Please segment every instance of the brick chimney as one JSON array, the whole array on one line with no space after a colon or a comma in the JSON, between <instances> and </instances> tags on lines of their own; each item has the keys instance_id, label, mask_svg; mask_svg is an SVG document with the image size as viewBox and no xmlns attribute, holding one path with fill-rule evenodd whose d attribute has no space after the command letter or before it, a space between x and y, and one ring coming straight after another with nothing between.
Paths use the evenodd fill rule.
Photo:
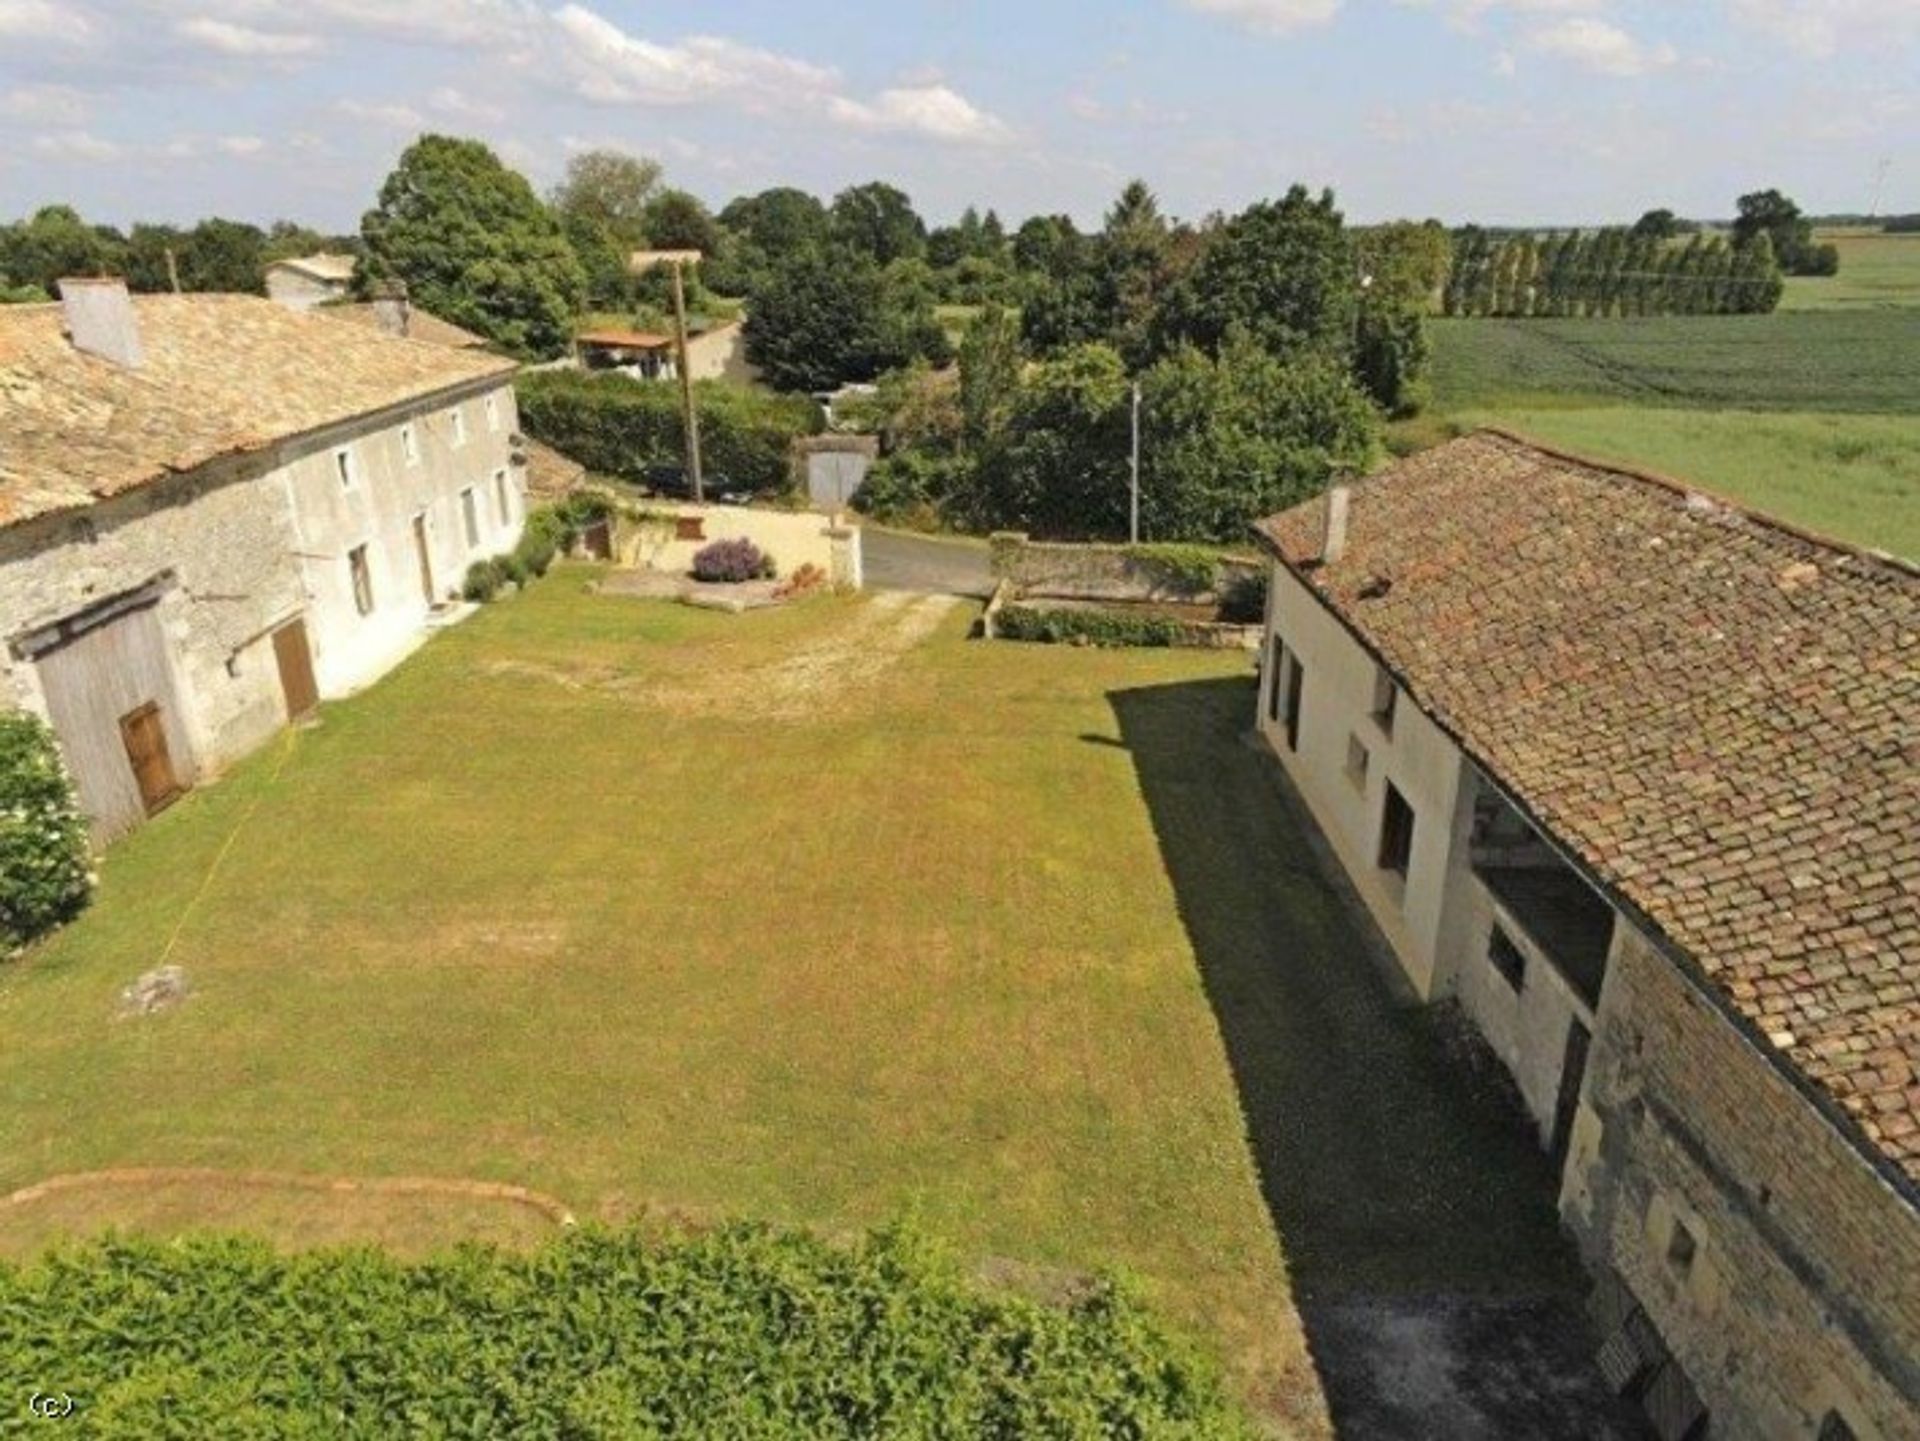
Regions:
<instances>
[{"instance_id":1,"label":"brick chimney","mask_svg":"<svg viewBox=\"0 0 1920 1441\"><path fill-rule=\"evenodd\" d=\"M404 282L391 280L383 283L374 291L372 301L373 313L378 327L383 333L400 338L407 338L410 332L410 303Z\"/></svg>"},{"instance_id":2,"label":"brick chimney","mask_svg":"<svg viewBox=\"0 0 1920 1441\"><path fill-rule=\"evenodd\" d=\"M1344 552L1347 536L1351 492L1348 486L1338 483L1327 491L1324 529L1319 560L1324 564L1336 563Z\"/></svg>"},{"instance_id":3,"label":"brick chimney","mask_svg":"<svg viewBox=\"0 0 1920 1441\"><path fill-rule=\"evenodd\" d=\"M76 349L129 369L139 369L143 360L136 316L124 278L64 278L57 282L70 338Z\"/></svg>"}]
</instances>

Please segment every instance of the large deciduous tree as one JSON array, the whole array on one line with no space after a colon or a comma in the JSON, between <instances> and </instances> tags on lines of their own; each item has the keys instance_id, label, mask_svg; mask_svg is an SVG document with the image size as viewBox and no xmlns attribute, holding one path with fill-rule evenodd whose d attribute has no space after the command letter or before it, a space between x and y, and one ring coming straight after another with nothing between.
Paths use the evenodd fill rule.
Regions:
<instances>
[{"instance_id":1,"label":"large deciduous tree","mask_svg":"<svg viewBox=\"0 0 1920 1441\"><path fill-rule=\"evenodd\" d=\"M832 234L839 243L881 265L922 254L926 243L926 226L903 191L883 182L872 182L847 189L836 196L831 207Z\"/></svg>"},{"instance_id":2,"label":"large deciduous tree","mask_svg":"<svg viewBox=\"0 0 1920 1441\"><path fill-rule=\"evenodd\" d=\"M838 249L801 251L776 264L750 295L745 330L748 356L770 383L780 389L818 391L849 382L870 381L883 371L920 357L945 362L951 352L920 283L900 267L883 270L867 256Z\"/></svg>"},{"instance_id":3,"label":"large deciduous tree","mask_svg":"<svg viewBox=\"0 0 1920 1441\"><path fill-rule=\"evenodd\" d=\"M1216 352L1232 332L1238 330L1278 356L1307 352L1342 354L1350 346L1354 321L1355 273L1341 215L1329 190L1315 197L1297 185L1280 201L1258 203L1226 223L1208 242L1194 265L1175 283L1162 310L1159 328L1163 349L1185 342Z\"/></svg>"},{"instance_id":4,"label":"large deciduous tree","mask_svg":"<svg viewBox=\"0 0 1920 1441\"><path fill-rule=\"evenodd\" d=\"M376 206L361 221L367 256L361 269L364 284L394 279L405 282L414 303L442 318L475 331L516 354L543 358L564 352L586 288L586 276L558 222L522 176L503 165L488 147L477 141L428 134L409 147L383 185Z\"/></svg>"}]
</instances>

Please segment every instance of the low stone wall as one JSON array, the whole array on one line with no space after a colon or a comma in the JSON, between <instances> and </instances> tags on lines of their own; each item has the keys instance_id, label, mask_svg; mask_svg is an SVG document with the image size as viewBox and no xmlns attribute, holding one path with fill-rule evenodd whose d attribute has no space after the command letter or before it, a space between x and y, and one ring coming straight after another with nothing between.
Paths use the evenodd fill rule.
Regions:
<instances>
[{"instance_id":1,"label":"low stone wall","mask_svg":"<svg viewBox=\"0 0 1920 1441\"><path fill-rule=\"evenodd\" d=\"M696 553L714 540L747 538L773 558L780 577L788 577L806 564L819 568L837 588L859 589L863 582L860 528L837 524L817 514L728 506L654 501L620 519L615 540L616 559L623 566L681 573L689 571Z\"/></svg>"},{"instance_id":2,"label":"low stone wall","mask_svg":"<svg viewBox=\"0 0 1920 1441\"><path fill-rule=\"evenodd\" d=\"M1031 597L1123 601L1213 601L1234 582L1263 583L1266 567L1257 557L1225 557L1216 559L1204 580L1196 571L1205 569L1206 551L1201 547L1037 542L1018 532L997 532L990 538L991 568L996 580L1009 581L1020 594Z\"/></svg>"}]
</instances>

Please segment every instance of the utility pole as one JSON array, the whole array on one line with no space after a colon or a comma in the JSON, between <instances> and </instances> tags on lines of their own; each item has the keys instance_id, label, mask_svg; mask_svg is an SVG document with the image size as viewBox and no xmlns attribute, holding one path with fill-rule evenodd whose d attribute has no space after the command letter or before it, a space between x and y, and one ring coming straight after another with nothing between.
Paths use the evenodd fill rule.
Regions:
<instances>
[{"instance_id":1,"label":"utility pole","mask_svg":"<svg viewBox=\"0 0 1920 1441\"><path fill-rule=\"evenodd\" d=\"M171 291L176 295L181 293L181 285L178 272L176 255L173 247L168 246L163 249Z\"/></svg>"},{"instance_id":2,"label":"utility pole","mask_svg":"<svg viewBox=\"0 0 1920 1441\"><path fill-rule=\"evenodd\" d=\"M704 503L704 494L698 425L688 358L688 335L683 280L683 261L677 258L672 263L672 284L676 324L676 364L679 371L688 472L693 499L697 503Z\"/></svg>"},{"instance_id":3,"label":"utility pole","mask_svg":"<svg viewBox=\"0 0 1920 1441\"><path fill-rule=\"evenodd\" d=\"M1131 387L1130 513L1130 543L1138 545L1139 541L1140 460L1140 433L1141 387L1139 381L1135 380Z\"/></svg>"}]
</instances>

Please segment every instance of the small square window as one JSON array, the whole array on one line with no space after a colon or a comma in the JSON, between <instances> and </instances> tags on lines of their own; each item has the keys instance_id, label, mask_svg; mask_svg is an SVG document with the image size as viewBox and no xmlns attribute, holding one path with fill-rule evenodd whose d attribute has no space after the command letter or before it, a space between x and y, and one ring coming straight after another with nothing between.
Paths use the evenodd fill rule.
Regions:
<instances>
[{"instance_id":1,"label":"small square window","mask_svg":"<svg viewBox=\"0 0 1920 1441\"><path fill-rule=\"evenodd\" d=\"M456 447L463 446L467 438L464 412L457 406L449 411L451 434L451 444Z\"/></svg>"},{"instance_id":2,"label":"small square window","mask_svg":"<svg viewBox=\"0 0 1920 1441\"><path fill-rule=\"evenodd\" d=\"M1364 791L1370 763L1370 755L1366 747L1357 735L1350 735L1345 773L1350 782L1358 789Z\"/></svg>"},{"instance_id":3,"label":"small square window","mask_svg":"<svg viewBox=\"0 0 1920 1441\"><path fill-rule=\"evenodd\" d=\"M417 436L414 426L409 423L401 427L400 434L404 460L408 466L418 465L420 459Z\"/></svg>"},{"instance_id":4,"label":"small square window","mask_svg":"<svg viewBox=\"0 0 1920 1441\"><path fill-rule=\"evenodd\" d=\"M1386 735L1392 736L1398 693L1398 687L1390 673L1383 667L1376 667L1374 679L1372 703L1370 714L1373 720Z\"/></svg>"},{"instance_id":5,"label":"small square window","mask_svg":"<svg viewBox=\"0 0 1920 1441\"><path fill-rule=\"evenodd\" d=\"M1405 879L1409 870L1415 823L1414 812L1396 787L1390 781L1386 787L1382 816L1378 866Z\"/></svg>"},{"instance_id":6,"label":"small square window","mask_svg":"<svg viewBox=\"0 0 1920 1441\"><path fill-rule=\"evenodd\" d=\"M461 491L460 498L464 531L468 549L476 548L480 542L477 499L473 487L467 487Z\"/></svg>"},{"instance_id":7,"label":"small square window","mask_svg":"<svg viewBox=\"0 0 1920 1441\"><path fill-rule=\"evenodd\" d=\"M374 601L367 544L362 544L351 549L348 553L350 581L357 612L364 617L374 610Z\"/></svg>"},{"instance_id":8,"label":"small square window","mask_svg":"<svg viewBox=\"0 0 1920 1441\"><path fill-rule=\"evenodd\" d=\"M1684 1278L1690 1274L1697 1254L1697 1241L1692 1231L1677 1215L1673 1221L1666 1257L1668 1264L1679 1277Z\"/></svg>"},{"instance_id":9,"label":"small square window","mask_svg":"<svg viewBox=\"0 0 1920 1441\"><path fill-rule=\"evenodd\" d=\"M355 488L356 479L352 453L349 449L343 448L334 453L336 472L342 491L350 491Z\"/></svg>"},{"instance_id":10,"label":"small square window","mask_svg":"<svg viewBox=\"0 0 1920 1441\"><path fill-rule=\"evenodd\" d=\"M1516 993L1524 988L1526 972L1526 958L1502 929L1496 925L1492 930L1488 950L1488 962Z\"/></svg>"}]
</instances>

